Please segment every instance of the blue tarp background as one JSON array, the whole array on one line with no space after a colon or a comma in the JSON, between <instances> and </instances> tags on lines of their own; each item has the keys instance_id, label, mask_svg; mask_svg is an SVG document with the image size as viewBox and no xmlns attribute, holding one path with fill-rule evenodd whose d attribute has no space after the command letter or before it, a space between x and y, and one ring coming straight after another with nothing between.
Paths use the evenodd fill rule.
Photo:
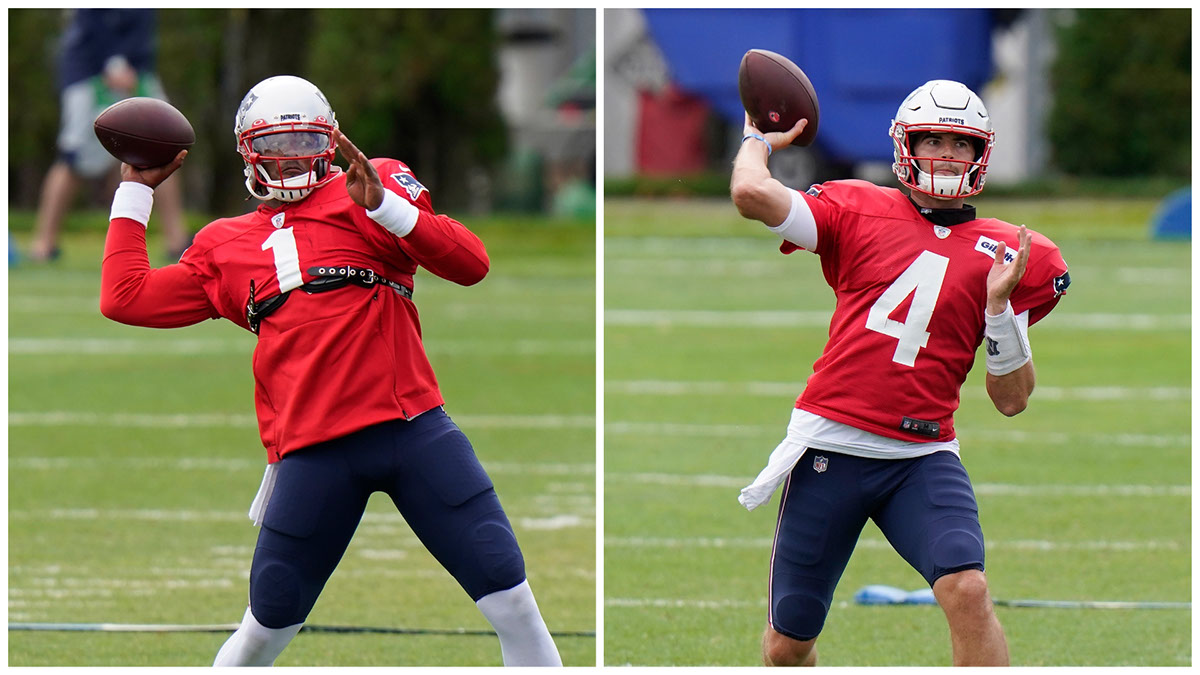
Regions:
<instances>
[{"instance_id":1,"label":"blue tarp background","mask_svg":"<svg viewBox=\"0 0 1200 675\"><path fill-rule=\"evenodd\" d=\"M685 90L705 97L725 119L740 125L744 116L737 89L737 73L743 54L754 47L786 55L808 75L819 96L820 116L817 146L831 159L844 162L891 161L891 144L881 141L900 103L909 92L931 79L956 79L979 93L992 74L990 10L766 9L684 10L644 10L650 33L666 58L673 81Z\"/></svg>"}]
</instances>

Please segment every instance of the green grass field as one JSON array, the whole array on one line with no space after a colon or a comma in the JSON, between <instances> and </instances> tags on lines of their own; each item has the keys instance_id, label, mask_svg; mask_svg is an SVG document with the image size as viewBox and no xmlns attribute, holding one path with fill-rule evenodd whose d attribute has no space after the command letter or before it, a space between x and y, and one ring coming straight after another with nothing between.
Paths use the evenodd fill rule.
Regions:
<instances>
[{"instance_id":1,"label":"green grass field","mask_svg":"<svg viewBox=\"0 0 1200 675\"><path fill-rule=\"evenodd\" d=\"M257 532L245 514L261 480L265 457L254 422L250 362L255 337L224 321L164 332L108 322L97 311L104 214L93 214L98 221L66 237L63 260L48 266L19 265L9 273L9 622L160 624L236 624L245 610L249 567ZM467 434L496 485L525 553L528 575L550 630L588 633L596 630L595 435L595 230L589 225L487 218L468 221L488 246L493 270L481 285L465 289L420 272L416 284L426 345L452 415ZM471 601L419 543L384 495L376 495L345 557L310 616L308 624L443 630L490 628ZM85 633L9 631L9 665L209 665L228 633ZM494 636L399 635L300 633L276 665L501 665L499 645ZM594 636L561 636L556 641L567 666L595 664ZM11 213L12 229L27 229L29 213ZM151 238L152 264L163 265L158 241Z\"/></svg>"},{"instance_id":2,"label":"green grass field","mask_svg":"<svg viewBox=\"0 0 1200 675\"><path fill-rule=\"evenodd\" d=\"M609 200L605 203L604 663L611 665L756 665L765 621L768 560L778 499L750 514L735 501L740 488L752 480L785 432L790 409L826 339L833 295L810 254L778 255L776 236L739 217L729 201ZM1056 310L1030 331L1039 383L1026 412L1010 420L993 409L983 389L982 366L970 375L957 420L964 462L975 483L988 550L988 577L996 599L1093 600L1186 602L1191 600L1190 244L1148 240L1153 201L980 201L980 213L1028 225L1057 241L1071 268L1073 285ZM1191 611L998 608L1015 666L1178 666L1191 664ZM819 647L823 665L950 665L948 629L937 607L864 607L852 605L853 592L870 583L917 589L925 584L869 524L840 584Z\"/></svg>"}]
</instances>

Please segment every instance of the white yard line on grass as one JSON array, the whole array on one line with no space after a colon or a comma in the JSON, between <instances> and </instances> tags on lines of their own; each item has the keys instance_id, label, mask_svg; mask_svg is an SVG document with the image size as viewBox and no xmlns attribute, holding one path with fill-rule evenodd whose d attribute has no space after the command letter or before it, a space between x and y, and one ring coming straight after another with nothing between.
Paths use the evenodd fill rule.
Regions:
<instances>
[{"instance_id":1,"label":"white yard line on grass","mask_svg":"<svg viewBox=\"0 0 1200 675\"><path fill-rule=\"evenodd\" d=\"M243 354L248 356L253 352L255 344L253 338L237 339L173 339L165 337L157 339L57 338L18 338L9 338L8 349L10 355L25 356L69 356L78 355L99 356L200 355ZM446 354L465 355L592 355L595 350L593 340L503 340L441 339L426 347L426 352L432 355Z\"/></svg>"},{"instance_id":2,"label":"white yard line on grass","mask_svg":"<svg viewBox=\"0 0 1200 675\"><path fill-rule=\"evenodd\" d=\"M750 329L768 327L806 327L827 328L832 311L734 310L723 311L711 310L677 310L605 309L605 325L635 327L713 327ZM1045 321L1038 324L1038 328L1072 331L1085 330L1142 331L1159 330L1191 330L1191 314L1124 314L1058 313L1050 314Z\"/></svg>"},{"instance_id":3,"label":"white yard line on grass","mask_svg":"<svg viewBox=\"0 0 1200 675\"><path fill-rule=\"evenodd\" d=\"M994 483L981 483L973 485L975 494L985 496L1017 496L1022 497L1045 496L1111 497L1187 497L1191 495L1191 485L1067 485L1063 484L1025 485ZM730 476L695 474L605 472L605 481L613 484L634 483L651 484L663 486L707 487L739 489L749 484L754 476Z\"/></svg>"},{"instance_id":4,"label":"white yard line on grass","mask_svg":"<svg viewBox=\"0 0 1200 675\"><path fill-rule=\"evenodd\" d=\"M100 467L109 468L120 467L137 470L162 470L195 471L200 470L231 471L262 470L266 459L259 453L250 458L156 457L100 457L44 456L16 457L9 455L9 470L57 471L72 470L93 471ZM591 463L501 462L491 462L481 459L488 473L570 476L595 474L595 465Z\"/></svg>"},{"instance_id":5,"label":"white yard line on grass","mask_svg":"<svg viewBox=\"0 0 1200 675\"><path fill-rule=\"evenodd\" d=\"M1051 444L1060 444L1080 440L1099 445L1143 447L1190 447L1192 437L1187 434L1155 434L1044 432L972 429L958 435L969 439L984 438L993 441ZM640 422L612 421L605 424L605 435L709 437L749 437L778 433L781 439L787 425L715 424L702 424L663 422Z\"/></svg>"},{"instance_id":6,"label":"white yard line on grass","mask_svg":"<svg viewBox=\"0 0 1200 675\"><path fill-rule=\"evenodd\" d=\"M985 546L990 550L1013 550L1027 552L1090 551L1134 552L1155 551L1174 551L1189 550L1187 545L1176 540L1110 541L1101 540L1091 541L1005 540L986 539ZM633 548L702 549L710 548L755 549L769 550L772 543L771 537L751 537L715 538L607 537L604 542L606 547ZM857 547L875 550L892 550L891 546L885 539L863 538L858 541Z\"/></svg>"},{"instance_id":7,"label":"white yard line on grass","mask_svg":"<svg viewBox=\"0 0 1200 675\"><path fill-rule=\"evenodd\" d=\"M222 427L256 427L256 421L251 414L211 413L148 414L130 413L102 413L79 411L41 411L37 412L10 412L8 416L9 427L89 426L151 428ZM469 415L454 415L454 419L460 426L467 427L495 429L589 429L594 427L594 417L589 415Z\"/></svg>"},{"instance_id":8,"label":"white yard line on grass","mask_svg":"<svg viewBox=\"0 0 1200 675\"><path fill-rule=\"evenodd\" d=\"M671 258L655 259L651 265L643 258L620 256L609 256L605 262L605 272L618 278L635 279L642 276L680 276L688 278L716 277L745 278L774 278L795 264L787 258L723 259L699 259ZM1112 278L1123 284L1141 284L1161 286L1190 284L1191 268L1179 267L1154 268L1144 267L1121 267L1114 270L1088 267L1072 267L1071 272L1077 279L1098 278Z\"/></svg>"},{"instance_id":9,"label":"white yard line on grass","mask_svg":"<svg viewBox=\"0 0 1200 675\"><path fill-rule=\"evenodd\" d=\"M605 392L611 394L663 396L705 395L771 396L796 397L803 389L804 383L755 381L741 382L708 381L646 380L611 380L605 382ZM1123 386L1059 387L1038 385L1034 397L1041 400L1126 401L1156 401L1191 400L1191 391L1189 387L1129 387ZM987 399L986 391L981 388L967 388L963 393L971 398Z\"/></svg>"}]
</instances>

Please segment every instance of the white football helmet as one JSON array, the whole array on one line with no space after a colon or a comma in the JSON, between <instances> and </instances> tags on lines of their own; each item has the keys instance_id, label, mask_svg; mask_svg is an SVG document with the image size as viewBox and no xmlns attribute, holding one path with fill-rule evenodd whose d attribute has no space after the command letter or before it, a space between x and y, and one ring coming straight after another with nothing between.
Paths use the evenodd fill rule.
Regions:
<instances>
[{"instance_id":1,"label":"white football helmet","mask_svg":"<svg viewBox=\"0 0 1200 675\"><path fill-rule=\"evenodd\" d=\"M235 130L238 151L245 163L246 186L251 195L260 200L298 201L336 176L340 170L332 164L336 150L332 132L337 128L336 118L326 98L318 88L302 78L284 75L269 78L255 85L242 100L235 117ZM299 172L288 177L285 173Z\"/></svg>"},{"instance_id":2,"label":"white football helmet","mask_svg":"<svg viewBox=\"0 0 1200 675\"><path fill-rule=\"evenodd\" d=\"M951 80L931 80L912 92L900 106L889 132L894 146L894 158L893 171L901 183L913 190L941 199L957 199L977 194L983 189L989 157L994 143L994 134L991 120L981 99L965 85ZM969 162L947 159L938 160L965 165L962 174L953 176L936 176L921 170L913 156L913 136L931 132L960 134L969 137L975 147L974 160Z\"/></svg>"}]
</instances>

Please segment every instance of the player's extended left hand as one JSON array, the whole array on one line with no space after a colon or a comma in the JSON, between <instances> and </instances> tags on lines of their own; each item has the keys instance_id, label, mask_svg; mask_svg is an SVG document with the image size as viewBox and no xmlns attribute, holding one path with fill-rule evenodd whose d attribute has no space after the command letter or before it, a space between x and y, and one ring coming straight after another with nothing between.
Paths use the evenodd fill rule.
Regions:
<instances>
[{"instance_id":1,"label":"player's extended left hand","mask_svg":"<svg viewBox=\"0 0 1200 675\"><path fill-rule=\"evenodd\" d=\"M368 210L375 210L381 205L384 197L384 188L376 170L369 160L339 129L334 131L337 147L343 157L347 159L349 163L346 180L347 191L356 204Z\"/></svg>"},{"instance_id":2,"label":"player's extended left hand","mask_svg":"<svg viewBox=\"0 0 1200 675\"><path fill-rule=\"evenodd\" d=\"M1019 251L1013 263L1004 263L1008 248L1004 241L998 242L995 259L986 279L988 312L994 316L1003 312L1010 296L1023 276L1029 258L1031 246L1031 235L1025 226L1021 225L1019 231Z\"/></svg>"}]
</instances>

